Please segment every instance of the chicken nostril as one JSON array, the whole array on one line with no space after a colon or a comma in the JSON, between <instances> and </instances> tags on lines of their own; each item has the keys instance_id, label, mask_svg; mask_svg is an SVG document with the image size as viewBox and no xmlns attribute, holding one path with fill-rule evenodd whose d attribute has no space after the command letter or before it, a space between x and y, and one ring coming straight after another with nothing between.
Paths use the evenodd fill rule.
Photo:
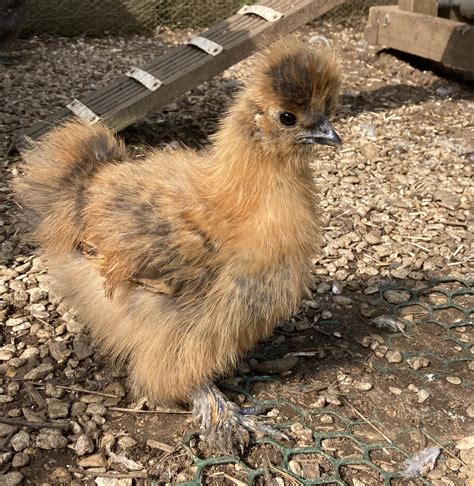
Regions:
<instances>
[{"instance_id":1,"label":"chicken nostril","mask_svg":"<svg viewBox=\"0 0 474 486\"><path fill-rule=\"evenodd\" d=\"M320 129L321 133L325 135L329 135L331 131L331 126L327 119L323 119L320 123Z\"/></svg>"}]
</instances>

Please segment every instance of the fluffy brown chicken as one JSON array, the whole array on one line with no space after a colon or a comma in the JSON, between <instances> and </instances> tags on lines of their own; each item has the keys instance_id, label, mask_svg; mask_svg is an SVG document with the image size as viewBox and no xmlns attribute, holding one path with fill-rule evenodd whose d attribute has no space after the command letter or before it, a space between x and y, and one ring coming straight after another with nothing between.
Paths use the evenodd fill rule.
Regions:
<instances>
[{"instance_id":1,"label":"fluffy brown chicken","mask_svg":"<svg viewBox=\"0 0 474 486\"><path fill-rule=\"evenodd\" d=\"M341 75L334 57L329 51L311 48L294 38L281 40L258 57L252 78L239 95L223 119L209 149L197 153L184 148L171 154L153 150L144 160L131 160L125 149L104 126L71 122L53 130L24 153L25 173L15 184L20 203L29 215L34 236L49 260L49 270L57 289L88 327L101 352L128 364L131 384L137 394L146 395L150 401L164 403L193 402L196 421L217 447L228 452L247 443L250 431L282 436L278 431L240 410L212 384L212 380L227 372L260 340L269 336L277 323L293 313L312 282L309 259L317 251L320 235L315 189L310 162L316 157L318 144L339 145L340 140L328 119L336 103Z\"/></svg>"}]
</instances>

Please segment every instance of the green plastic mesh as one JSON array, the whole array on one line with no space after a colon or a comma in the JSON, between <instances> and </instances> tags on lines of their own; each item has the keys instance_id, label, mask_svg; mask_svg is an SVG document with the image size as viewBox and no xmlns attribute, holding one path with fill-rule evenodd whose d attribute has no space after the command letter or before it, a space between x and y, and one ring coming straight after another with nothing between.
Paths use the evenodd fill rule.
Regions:
<instances>
[{"instance_id":1,"label":"green plastic mesh","mask_svg":"<svg viewBox=\"0 0 474 486\"><path fill-rule=\"evenodd\" d=\"M184 441L184 447L192 457L196 468L192 481L178 483L184 485L217 484L233 484L225 479L225 465L232 465L232 471L239 471L239 480L250 485L267 484L270 477L273 484L299 484L303 485L330 484L338 485L353 484L351 478L358 477L361 471L370 472L372 482L359 484L382 484L387 485L404 484L400 467L394 467L394 463L400 465L414 453L381 434L374 433L371 441L358 434L359 427L368 427L368 418L372 429L385 430L391 424L381 424L369 417L358 417L350 412L350 407L306 408L285 400L258 400L249 392L253 383L274 380L268 376L242 376L241 386L224 385L225 390L245 395L248 401L257 405L282 408L289 407L294 413L292 421L278 424L280 430L287 430L297 421L305 428L311 430L311 446L289 447L269 438L260 438L251 443L250 450L271 451L272 458L265 469L252 467L247 456L244 460L236 456L200 457L196 447L197 432L191 433ZM403 331L386 335L388 345L401 350L405 362L415 358L430 358L438 364L432 369L403 366L403 372L412 374L424 380L443 379L453 373L453 367L472 361L472 338L466 339L467 333L473 331L474 291L469 281L454 279L439 279L417 290L403 285L391 284L380 288L373 302L389 308L388 314L398 316L397 320L405 325ZM325 431L313 426L317 421L311 419L324 414L331 416L338 425L337 431ZM391 305L386 299L387 291L394 290L407 297L403 301ZM442 343L438 350L431 348L426 340L427 332L433 333L432 327L438 330L434 338ZM385 366L375 361L375 374L397 373L393 365ZM296 456L303 465L307 457L309 470L297 471L291 467L291 462ZM429 437L444 447L449 447L451 442L431 436ZM446 344L454 345L455 357L444 351ZM474 387L472 381L465 380L459 385L466 389ZM414 484L431 484L430 480L419 477ZM318 463L318 473L312 477L311 465ZM342 447L347 453L338 458L337 450ZM403 341L409 343L409 347L399 344ZM426 413L426 419L437 410ZM327 321L326 325L333 325L335 321ZM215 482L218 476L223 482ZM327 443L333 444L328 451ZM418 346L420 341L426 345Z\"/></svg>"}]
</instances>

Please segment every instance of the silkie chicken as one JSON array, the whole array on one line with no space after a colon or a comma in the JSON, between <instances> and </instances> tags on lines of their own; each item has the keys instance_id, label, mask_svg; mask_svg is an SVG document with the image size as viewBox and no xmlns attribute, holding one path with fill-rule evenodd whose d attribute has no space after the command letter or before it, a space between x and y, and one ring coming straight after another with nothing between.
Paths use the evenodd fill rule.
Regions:
<instances>
[{"instance_id":1,"label":"silkie chicken","mask_svg":"<svg viewBox=\"0 0 474 486\"><path fill-rule=\"evenodd\" d=\"M282 433L226 399L212 381L229 372L258 341L268 337L277 323L289 317L312 285L310 257L317 252L321 236L311 162L316 158L318 145L340 146L341 141L328 120L337 102L341 74L333 53L327 50L310 48L296 38L285 38L258 56L252 77L223 118L209 148L198 153L182 147L172 153L154 150L143 160L132 160L124 147L103 125L71 121L49 132L40 142L34 143L24 152L24 174L15 183L17 197L31 223L33 236L46 255L54 287L87 326L100 352L128 365L131 386L137 396L146 396L152 404L192 403L194 416L210 444L221 451L243 450L252 432L282 437Z\"/></svg>"}]
</instances>

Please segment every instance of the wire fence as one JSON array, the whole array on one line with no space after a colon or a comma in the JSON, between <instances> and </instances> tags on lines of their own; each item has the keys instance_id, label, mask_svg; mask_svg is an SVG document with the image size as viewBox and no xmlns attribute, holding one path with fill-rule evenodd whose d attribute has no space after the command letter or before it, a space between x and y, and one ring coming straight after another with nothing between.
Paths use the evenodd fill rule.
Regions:
<instances>
[{"instance_id":1,"label":"wire fence","mask_svg":"<svg viewBox=\"0 0 474 486\"><path fill-rule=\"evenodd\" d=\"M172 29L183 28L205 28L217 21L231 16L244 4L255 3L251 0L83 0L79 2L75 0L27 0L27 12L22 35L45 34L61 36L93 35L139 33L152 34L165 26ZM355 27L361 27L372 5L395 3L395 0L348 0L343 4L320 18L317 22L330 22L336 24L348 24Z\"/></svg>"}]
</instances>

